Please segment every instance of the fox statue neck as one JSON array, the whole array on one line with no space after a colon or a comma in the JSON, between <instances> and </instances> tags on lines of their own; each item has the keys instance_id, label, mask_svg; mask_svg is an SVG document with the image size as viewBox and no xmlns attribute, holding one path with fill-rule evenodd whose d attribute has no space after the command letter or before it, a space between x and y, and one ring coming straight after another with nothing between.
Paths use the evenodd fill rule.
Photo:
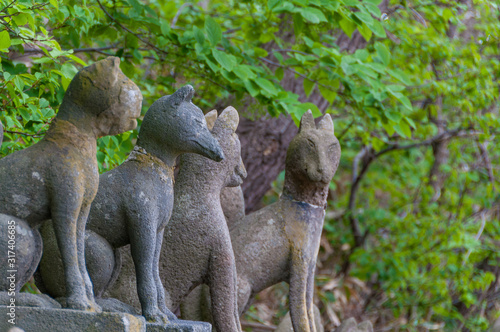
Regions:
<instances>
[{"instance_id":1,"label":"fox statue neck","mask_svg":"<svg viewBox=\"0 0 500 332\"><path fill-rule=\"evenodd\" d=\"M149 139L145 136L140 134L139 135L136 146L142 148L147 151L147 153L157 158L163 162L163 163L169 167L174 167L176 159L179 155L178 151L173 151L170 147L165 144L159 144Z\"/></svg>"},{"instance_id":2,"label":"fox statue neck","mask_svg":"<svg viewBox=\"0 0 500 332\"><path fill-rule=\"evenodd\" d=\"M85 130L80 127L74 125L72 122L55 118L52 122L44 138L44 140L53 142L58 145L65 144L69 144L74 146L83 153L87 153L90 155L95 155L96 151L96 137L93 131L89 130Z\"/></svg>"},{"instance_id":3,"label":"fox statue neck","mask_svg":"<svg viewBox=\"0 0 500 332\"><path fill-rule=\"evenodd\" d=\"M220 193L224 186L224 179L213 170L205 168L198 167L199 165L181 161L180 170L176 180L176 184L179 184L183 191L192 193L201 198L202 197L211 200L215 197L219 197ZM196 156L199 158L204 158L200 156Z\"/></svg>"},{"instance_id":4,"label":"fox statue neck","mask_svg":"<svg viewBox=\"0 0 500 332\"><path fill-rule=\"evenodd\" d=\"M282 195L283 196L296 201L303 202L316 206L326 208L327 199L328 195L328 183L326 185L309 181L305 181L303 180L299 181L292 179L285 174L285 180L284 187Z\"/></svg>"}]
</instances>

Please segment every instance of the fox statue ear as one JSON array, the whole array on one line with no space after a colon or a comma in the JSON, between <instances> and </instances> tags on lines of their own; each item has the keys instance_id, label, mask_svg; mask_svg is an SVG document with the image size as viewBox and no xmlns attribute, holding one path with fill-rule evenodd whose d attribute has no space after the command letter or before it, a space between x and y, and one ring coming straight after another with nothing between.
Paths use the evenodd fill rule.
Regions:
<instances>
[{"instance_id":1,"label":"fox statue ear","mask_svg":"<svg viewBox=\"0 0 500 332\"><path fill-rule=\"evenodd\" d=\"M74 79L75 80L82 80L82 78L88 79L93 85L99 89L104 90L108 89L110 86L114 86L117 83L120 72L121 74L120 63L120 58L111 56L99 61L98 61L78 72Z\"/></svg>"},{"instance_id":2,"label":"fox statue ear","mask_svg":"<svg viewBox=\"0 0 500 332\"><path fill-rule=\"evenodd\" d=\"M324 130L331 131L333 134L334 132L334 125L330 115L328 114L326 114L318 124L318 129L320 130Z\"/></svg>"},{"instance_id":3,"label":"fox statue ear","mask_svg":"<svg viewBox=\"0 0 500 332\"><path fill-rule=\"evenodd\" d=\"M214 126L230 129L233 133L235 132L238 126L239 122L239 116L237 111L234 107L230 106L226 107L228 108L225 108L216 121Z\"/></svg>"},{"instance_id":4,"label":"fox statue ear","mask_svg":"<svg viewBox=\"0 0 500 332\"><path fill-rule=\"evenodd\" d=\"M301 119L300 123L299 132L300 132L303 130L311 129L315 129L316 128L313 116L311 110L309 110L305 113L304 113Z\"/></svg>"},{"instance_id":5,"label":"fox statue ear","mask_svg":"<svg viewBox=\"0 0 500 332\"><path fill-rule=\"evenodd\" d=\"M194 89L191 85L187 85L182 87L173 93L169 98L169 103L171 103L172 104L174 109L177 109L179 105L183 102L190 102L192 98L194 95L195 90Z\"/></svg>"},{"instance_id":6,"label":"fox statue ear","mask_svg":"<svg viewBox=\"0 0 500 332\"><path fill-rule=\"evenodd\" d=\"M217 110L214 109L206 114L205 115L205 119L207 123L207 128L210 130L212 130L217 119L217 114L218 116Z\"/></svg>"}]
</instances>

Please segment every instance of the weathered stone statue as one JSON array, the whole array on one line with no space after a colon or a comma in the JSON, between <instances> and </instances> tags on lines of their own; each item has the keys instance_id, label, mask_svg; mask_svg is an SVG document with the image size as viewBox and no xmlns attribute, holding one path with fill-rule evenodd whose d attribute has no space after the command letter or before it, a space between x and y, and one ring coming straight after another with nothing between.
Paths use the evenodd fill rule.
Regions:
<instances>
[{"instance_id":1,"label":"weathered stone statue","mask_svg":"<svg viewBox=\"0 0 500 332\"><path fill-rule=\"evenodd\" d=\"M290 286L290 312L294 330L298 332L316 331L313 310L314 275L324 218L329 185L338 166L340 158L340 145L334 134L333 122L327 113L316 128L311 111L307 111L302 117L299 132L292 141L287 151L284 190L279 201L249 215L238 221L231 231L231 238L236 258L238 275L238 301L240 314L246 309L251 298L260 291L279 282L286 281Z\"/></svg>"},{"instance_id":2,"label":"weathered stone statue","mask_svg":"<svg viewBox=\"0 0 500 332\"><path fill-rule=\"evenodd\" d=\"M97 291L101 295L109 285L109 279L119 268L121 262L113 262L106 264L109 260L102 260L102 254L108 250L98 247L103 239L114 249L130 244L131 251L137 278L137 290L143 314L148 321L164 323L177 318L166 308L164 290L159 274L159 261L163 238L164 229L171 215L174 197L173 186L173 168L177 157L184 152L200 154L212 160L214 164L223 159L224 155L218 142L209 131L202 111L190 101L195 93L193 87L187 85L168 96L162 97L151 106L144 117L136 146L126 161L116 168L100 176L99 189L91 208L88 224L87 249L96 253L95 263L87 265L91 280L99 280L104 274L108 281L103 281ZM58 259L45 250L41 266L41 272L45 286L53 295L62 292L53 271Z\"/></svg>"},{"instance_id":3,"label":"weathered stone statue","mask_svg":"<svg viewBox=\"0 0 500 332\"><path fill-rule=\"evenodd\" d=\"M314 275L324 218L329 185L338 166L340 158L340 145L334 134L333 122L327 113L316 127L312 114L309 110L302 116L299 132L292 141L287 151L284 190L279 201L249 215L238 221L231 230L231 239L236 259L238 275L238 302L240 314L246 309L251 298L260 291L279 282L286 281L290 286L290 312L294 330L298 332L316 332L313 309Z\"/></svg>"},{"instance_id":4,"label":"weathered stone statue","mask_svg":"<svg viewBox=\"0 0 500 332\"><path fill-rule=\"evenodd\" d=\"M338 166L340 158L340 145L334 134L333 122L328 114L316 126L311 112L309 111L302 116L299 132L290 144L287 152L284 189L280 200L235 222L230 229L230 234L236 261L238 276L238 303L240 315L247 309L254 295L266 288L283 281L289 282L290 287L290 313L294 331L299 332L311 332L320 330L315 328L313 306L314 273L324 217L329 184ZM193 298L183 305L186 309L183 313L183 318L210 320L205 309L206 295L199 291L198 308L193 308Z\"/></svg>"},{"instance_id":5,"label":"weathered stone statue","mask_svg":"<svg viewBox=\"0 0 500 332\"><path fill-rule=\"evenodd\" d=\"M220 164L193 154L186 154L181 157L180 169L175 186L174 208L171 219L166 228L161 260L160 272L166 292L167 307L176 309L183 298L197 285L204 283L210 285L214 323L217 331L241 331L237 307L236 290L236 271L229 233L220 202L220 193L225 186L238 186L247 175L241 159L239 139L235 133L239 120L237 110L228 106L215 121L212 133L218 140L223 149L226 158Z\"/></svg>"},{"instance_id":6,"label":"weathered stone statue","mask_svg":"<svg viewBox=\"0 0 500 332\"><path fill-rule=\"evenodd\" d=\"M245 215L245 204L244 200L243 193L241 186L234 187L225 187L221 192L221 206L229 228L230 229L232 224L237 220L242 219ZM205 116L207 123L208 128L211 130L213 127L217 118L217 111L215 110L206 114Z\"/></svg>"},{"instance_id":7,"label":"weathered stone statue","mask_svg":"<svg viewBox=\"0 0 500 332\"><path fill-rule=\"evenodd\" d=\"M0 123L0 146L1 146L3 139L3 134L4 136L3 130L3 126L1 122Z\"/></svg>"},{"instance_id":8,"label":"weathered stone statue","mask_svg":"<svg viewBox=\"0 0 500 332\"><path fill-rule=\"evenodd\" d=\"M57 114L44 138L38 143L18 152L11 154L0 160L0 242L7 241L11 224L17 224L15 229L23 243L29 243L30 251L17 245L15 285L16 292L30 278L39 262L41 251L40 235L36 227L48 219L52 219L64 266L65 282L67 293L66 304L68 308L91 311L96 309L92 287L85 265L84 250L85 227L91 203L97 191L99 178L96 156L96 138L107 135L112 135L136 128L136 119L140 114L142 97L137 86L122 73L119 67L120 62L118 58L110 57L83 69L76 75L70 84ZM3 264L0 269L0 290L6 291L10 288L5 278L11 267ZM2 262L7 262L7 246L2 242Z\"/></svg>"},{"instance_id":9,"label":"weathered stone statue","mask_svg":"<svg viewBox=\"0 0 500 332\"><path fill-rule=\"evenodd\" d=\"M227 187L222 190L221 195L221 202L222 208L228 224L229 229L231 229L232 225L238 220L245 216L245 207L243 193L241 186L235 187Z\"/></svg>"}]
</instances>

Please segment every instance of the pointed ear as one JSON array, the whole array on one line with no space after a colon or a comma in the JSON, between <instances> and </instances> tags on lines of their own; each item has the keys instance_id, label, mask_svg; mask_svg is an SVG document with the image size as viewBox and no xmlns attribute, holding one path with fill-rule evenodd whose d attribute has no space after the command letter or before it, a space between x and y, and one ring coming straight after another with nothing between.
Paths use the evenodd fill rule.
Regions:
<instances>
[{"instance_id":1,"label":"pointed ear","mask_svg":"<svg viewBox=\"0 0 500 332\"><path fill-rule=\"evenodd\" d=\"M230 106L228 106L219 116L216 122L216 125L220 127L228 128L233 132L235 132L238 126L239 122L239 116L237 111L234 107Z\"/></svg>"},{"instance_id":2,"label":"pointed ear","mask_svg":"<svg viewBox=\"0 0 500 332\"><path fill-rule=\"evenodd\" d=\"M205 113L205 117L207 124L207 126L209 130L213 130L212 129L217 119L217 114L218 116L217 110L214 109L206 114Z\"/></svg>"},{"instance_id":3,"label":"pointed ear","mask_svg":"<svg viewBox=\"0 0 500 332\"><path fill-rule=\"evenodd\" d=\"M309 109L306 113L304 113L301 119L300 123L299 132L300 132L303 130L312 129L316 129L314 120L311 109L310 111Z\"/></svg>"},{"instance_id":4,"label":"pointed ear","mask_svg":"<svg viewBox=\"0 0 500 332\"><path fill-rule=\"evenodd\" d=\"M192 98L194 95L195 90L194 89L191 85L187 85L175 91L171 96L170 95L169 102L173 104L175 109L183 102L190 102Z\"/></svg>"},{"instance_id":5,"label":"pointed ear","mask_svg":"<svg viewBox=\"0 0 500 332\"><path fill-rule=\"evenodd\" d=\"M104 59L101 64L100 62L101 68L98 69L101 70L109 70L106 68L111 68L111 73L112 77L111 81L111 85L114 85L118 79L119 73L121 72L120 65L120 58L112 56L111 56Z\"/></svg>"},{"instance_id":6,"label":"pointed ear","mask_svg":"<svg viewBox=\"0 0 500 332\"><path fill-rule=\"evenodd\" d=\"M334 132L334 125L332 120L330 114L326 114L319 123L318 125L318 129L320 130L324 130L331 131L333 134Z\"/></svg>"}]
</instances>

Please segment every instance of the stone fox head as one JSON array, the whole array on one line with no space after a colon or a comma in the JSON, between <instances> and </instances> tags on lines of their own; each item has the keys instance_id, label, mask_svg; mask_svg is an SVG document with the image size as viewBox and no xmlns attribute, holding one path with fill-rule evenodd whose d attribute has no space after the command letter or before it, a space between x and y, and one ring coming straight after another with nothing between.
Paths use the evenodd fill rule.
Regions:
<instances>
[{"instance_id":1,"label":"stone fox head","mask_svg":"<svg viewBox=\"0 0 500 332\"><path fill-rule=\"evenodd\" d=\"M243 181L247 176L246 170L242 160L240 150L241 150L240 143L236 130L239 122L239 118L237 110L230 106L223 110L219 118L215 109L205 115L208 127L212 133L221 143L223 150L231 154L231 158L227 160L229 171L224 183L226 187L236 187L242 184Z\"/></svg>"},{"instance_id":2,"label":"stone fox head","mask_svg":"<svg viewBox=\"0 0 500 332\"><path fill-rule=\"evenodd\" d=\"M190 85L186 85L178 90L172 95L162 97L153 103L146 114L142 123L137 145L158 156L165 156L178 155L182 153L197 153L216 161L221 161L224 157L223 151L217 141L208 130L206 121L201 109L192 103L191 100L194 94L194 88Z\"/></svg>"},{"instance_id":3,"label":"stone fox head","mask_svg":"<svg viewBox=\"0 0 500 332\"><path fill-rule=\"evenodd\" d=\"M291 142L287 151L284 195L288 194L296 199L308 197L304 201L317 205L323 205L327 195L328 186L338 167L340 158L340 146L338 141L334 134L334 128L332 120L329 114L325 115L316 127L311 111L307 111L302 118L300 124L299 132Z\"/></svg>"},{"instance_id":4,"label":"stone fox head","mask_svg":"<svg viewBox=\"0 0 500 332\"><path fill-rule=\"evenodd\" d=\"M138 87L124 75L120 68L120 59L116 57L109 57L84 68L75 75L68 88L58 112L57 119L67 120L73 123L84 123L92 130L96 137L119 134L137 127L137 119L140 115L141 109L142 95Z\"/></svg>"}]
</instances>

